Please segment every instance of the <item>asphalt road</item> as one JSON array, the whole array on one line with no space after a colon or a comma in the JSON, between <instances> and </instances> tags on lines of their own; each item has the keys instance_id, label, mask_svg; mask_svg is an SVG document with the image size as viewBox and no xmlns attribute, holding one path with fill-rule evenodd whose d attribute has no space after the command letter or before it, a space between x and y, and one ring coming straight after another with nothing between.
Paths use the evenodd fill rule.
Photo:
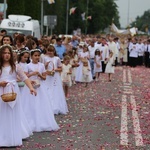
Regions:
<instances>
[{"instance_id":1,"label":"asphalt road","mask_svg":"<svg viewBox=\"0 0 150 150\"><path fill-rule=\"evenodd\" d=\"M108 78L107 74L101 74L101 77L99 81L90 83L87 87L84 87L84 84L79 83L75 85L70 88L70 95L67 101L69 109L69 113L66 115L56 115L56 119L60 127L60 130L56 132L50 132L34 133L34 135L23 142L23 146L15 148L2 148L5 150L33 150L37 149L48 150L150 150L150 82L150 69L143 67L132 68L126 67L116 67L115 73L111 82L108 82Z\"/></svg>"}]
</instances>

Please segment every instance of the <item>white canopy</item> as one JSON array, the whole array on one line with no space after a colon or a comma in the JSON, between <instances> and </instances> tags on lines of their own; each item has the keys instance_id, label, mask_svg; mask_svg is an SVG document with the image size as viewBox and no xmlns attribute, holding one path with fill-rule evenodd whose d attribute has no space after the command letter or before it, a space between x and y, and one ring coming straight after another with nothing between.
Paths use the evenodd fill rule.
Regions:
<instances>
[{"instance_id":1,"label":"white canopy","mask_svg":"<svg viewBox=\"0 0 150 150\"><path fill-rule=\"evenodd\" d=\"M132 36L136 35L137 31L137 28L134 27L126 30L120 30L115 26L116 25L112 23L111 27L111 31L119 35L132 35Z\"/></svg>"}]
</instances>

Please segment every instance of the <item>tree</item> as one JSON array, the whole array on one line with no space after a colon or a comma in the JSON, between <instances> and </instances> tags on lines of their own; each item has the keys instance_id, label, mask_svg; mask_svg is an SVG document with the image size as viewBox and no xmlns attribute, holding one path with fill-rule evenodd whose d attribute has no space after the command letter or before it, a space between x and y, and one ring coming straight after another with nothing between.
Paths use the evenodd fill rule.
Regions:
<instances>
[{"instance_id":1,"label":"tree","mask_svg":"<svg viewBox=\"0 0 150 150\"><path fill-rule=\"evenodd\" d=\"M25 0L24 5L25 9L24 14L30 16L34 19L36 19L40 20L40 0L32 0L32 3L31 0Z\"/></svg>"},{"instance_id":2,"label":"tree","mask_svg":"<svg viewBox=\"0 0 150 150\"><path fill-rule=\"evenodd\" d=\"M24 2L27 0L7 0L8 7L7 11L7 15L12 14L16 14L23 15L25 11L24 3L25 4Z\"/></svg>"},{"instance_id":3,"label":"tree","mask_svg":"<svg viewBox=\"0 0 150 150\"><path fill-rule=\"evenodd\" d=\"M144 12L142 16L137 16L136 20L133 22L131 24L132 27L136 26L138 29L138 30L143 31L145 32L147 28L148 30L150 27L150 19L149 21L150 15L150 10L148 10Z\"/></svg>"},{"instance_id":4,"label":"tree","mask_svg":"<svg viewBox=\"0 0 150 150\"><path fill-rule=\"evenodd\" d=\"M68 16L69 18L68 28L69 26L68 33L72 35L72 31L78 29L76 28L81 28L82 33L85 33L85 29L87 28L87 33L93 33L91 34L97 33L100 31L102 31L112 23L112 19L113 19L115 24L119 27L120 26L119 21L119 14L118 12L116 3L114 1L116 0L73 0L69 0L69 10L72 7L77 7L74 14ZM40 22L41 16L40 17L41 12L41 0L8 0L8 9L7 14L23 14L31 16L34 19L38 19ZM51 4L48 4L47 0L45 0L44 3L44 15L56 15L57 17L57 24L53 31L53 33L60 34L64 34L66 30L66 16L67 2L68 0L55 0L55 3L50 5ZM82 20L81 15L84 11L87 14L84 16L92 16L92 20ZM87 6L87 1L89 1L89 5Z\"/></svg>"}]
</instances>

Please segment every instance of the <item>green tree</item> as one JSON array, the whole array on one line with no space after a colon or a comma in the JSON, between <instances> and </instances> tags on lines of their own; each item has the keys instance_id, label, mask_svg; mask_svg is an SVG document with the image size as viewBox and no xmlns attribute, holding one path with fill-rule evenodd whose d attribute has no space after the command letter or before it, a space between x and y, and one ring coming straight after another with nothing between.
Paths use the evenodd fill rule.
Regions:
<instances>
[{"instance_id":1,"label":"green tree","mask_svg":"<svg viewBox=\"0 0 150 150\"><path fill-rule=\"evenodd\" d=\"M16 14L23 15L25 11L24 3L25 4L24 2L27 0L7 0L8 7L7 11L7 15L12 14Z\"/></svg>"},{"instance_id":2,"label":"green tree","mask_svg":"<svg viewBox=\"0 0 150 150\"><path fill-rule=\"evenodd\" d=\"M31 0L25 0L24 5L25 9L24 14L30 16L34 19L36 19L40 20L40 0L32 0L32 3Z\"/></svg>"},{"instance_id":3,"label":"green tree","mask_svg":"<svg viewBox=\"0 0 150 150\"><path fill-rule=\"evenodd\" d=\"M77 7L75 11L75 14L69 15L68 25L69 29L68 28L68 33L71 34L73 30L76 30L77 28L81 28L82 33L85 33L85 29L87 28L87 33L97 33L100 31L102 31L111 24L113 18L115 24L119 27L120 26L119 21L119 14L118 12L116 3L114 2L115 0L69 0L69 5L69 9L73 7ZM27 15L32 16L33 19L38 19L40 22L41 16L41 0L30 0L8 0L8 9L7 14L23 14ZM44 15L56 15L57 17L57 24L53 31L53 33L60 34L64 34L66 30L66 16L67 2L68 0L55 0L55 3L50 5L51 4L48 4L47 0L45 0L44 3ZM90 20L82 20L81 15L84 11L86 13L86 17L90 15L93 18ZM89 1L89 4L87 8L87 2ZM87 9L88 7L88 11L87 13Z\"/></svg>"},{"instance_id":4,"label":"green tree","mask_svg":"<svg viewBox=\"0 0 150 150\"><path fill-rule=\"evenodd\" d=\"M53 33L59 34L64 33L65 33L65 29L66 17L66 0L55 0L55 3L53 4L48 4L48 3L46 0L44 3L44 15L56 15L57 17L57 27L56 25L53 31Z\"/></svg>"},{"instance_id":5,"label":"green tree","mask_svg":"<svg viewBox=\"0 0 150 150\"><path fill-rule=\"evenodd\" d=\"M136 20L133 22L131 24L132 27L136 26L138 29L138 30L143 31L145 32L146 30L146 28L150 28L150 18L149 20L150 16L150 10L148 10L144 12L142 16L137 16Z\"/></svg>"}]
</instances>

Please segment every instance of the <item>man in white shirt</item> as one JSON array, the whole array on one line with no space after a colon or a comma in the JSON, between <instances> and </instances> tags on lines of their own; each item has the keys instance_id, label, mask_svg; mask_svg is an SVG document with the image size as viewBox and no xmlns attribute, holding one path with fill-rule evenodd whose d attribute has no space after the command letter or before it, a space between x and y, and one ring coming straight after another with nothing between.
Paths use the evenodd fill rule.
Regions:
<instances>
[{"instance_id":1,"label":"man in white shirt","mask_svg":"<svg viewBox=\"0 0 150 150\"><path fill-rule=\"evenodd\" d=\"M147 46L145 46L145 51L144 55L145 59L144 57L145 63L145 67L150 67L150 39L148 40L147 41Z\"/></svg>"},{"instance_id":2,"label":"man in white shirt","mask_svg":"<svg viewBox=\"0 0 150 150\"><path fill-rule=\"evenodd\" d=\"M88 45L90 59L89 59L91 68L91 72L94 79L95 78L94 69L94 65L95 51L96 49L94 40L91 40L90 43L89 47Z\"/></svg>"},{"instance_id":3,"label":"man in white shirt","mask_svg":"<svg viewBox=\"0 0 150 150\"><path fill-rule=\"evenodd\" d=\"M118 60L118 56L120 51L120 46L119 39L120 38L116 37L115 36L114 41L116 44L117 48L117 52L116 57L115 64L116 66L119 62L120 64L120 60Z\"/></svg>"},{"instance_id":4,"label":"man in white shirt","mask_svg":"<svg viewBox=\"0 0 150 150\"><path fill-rule=\"evenodd\" d=\"M104 74L105 71L107 59L108 59L109 55L108 44L107 46L106 39L104 38L102 38L101 45L99 47L100 53L101 51L102 58L101 63L102 61L102 71Z\"/></svg>"},{"instance_id":5,"label":"man in white shirt","mask_svg":"<svg viewBox=\"0 0 150 150\"><path fill-rule=\"evenodd\" d=\"M142 64L143 66L143 59L144 51L145 47L144 49L144 44L142 43L142 39L139 39L138 42L138 63L137 64L141 66Z\"/></svg>"},{"instance_id":6,"label":"man in white shirt","mask_svg":"<svg viewBox=\"0 0 150 150\"><path fill-rule=\"evenodd\" d=\"M138 52L138 45L137 40L138 39L134 38L133 37L132 42L129 46L129 52L130 66L132 67L136 67L137 66Z\"/></svg>"},{"instance_id":7,"label":"man in white shirt","mask_svg":"<svg viewBox=\"0 0 150 150\"><path fill-rule=\"evenodd\" d=\"M100 47L102 38L99 36L97 38L97 42L96 40L95 45L96 49L100 49L98 48Z\"/></svg>"},{"instance_id":8,"label":"man in white shirt","mask_svg":"<svg viewBox=\"0 0 150 150\"><path fill-rule=\"evenodd\" d=\"M118 51L116 43L113 41L113 37L110 36L109 39L108 45L108 49L113 52L113 56L115 61L115 67L117 64Z\"/></svg>"}]
</instances>

